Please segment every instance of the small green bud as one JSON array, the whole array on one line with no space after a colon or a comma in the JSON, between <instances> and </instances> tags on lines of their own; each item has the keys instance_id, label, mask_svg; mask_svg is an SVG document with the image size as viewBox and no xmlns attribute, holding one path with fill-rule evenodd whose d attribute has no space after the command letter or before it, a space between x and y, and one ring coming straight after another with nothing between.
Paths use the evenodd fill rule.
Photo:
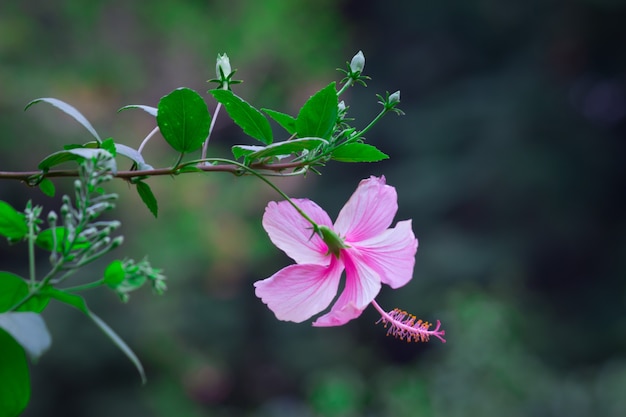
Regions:
<instances>
[{"instance_id":1,"label":"small green bud","mask_svg":"<svg viewBox=\"0 0 626 417\"><path fill-rule=\"evenodd\" d=\"M364 54L360 50L352 59L350 63L350 68L353 74L354 73L360 73L363 71L365 64L365 59Z\"/></svg>"}]
</instances>

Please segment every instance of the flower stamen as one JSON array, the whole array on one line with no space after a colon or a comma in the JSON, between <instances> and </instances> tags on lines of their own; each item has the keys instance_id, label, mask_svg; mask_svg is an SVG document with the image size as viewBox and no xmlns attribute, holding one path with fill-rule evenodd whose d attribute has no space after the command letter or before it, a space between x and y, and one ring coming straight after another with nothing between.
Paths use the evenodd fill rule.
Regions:
<instances>
[{"instance_id":1,"label":"flower stamen","mask_svg":"<svg viewBox=\"0 0 626 417\"><path fill-rule=\"evenodd\" d=\"M429 330L432 324L426 321L423 321L415 316L403 310L396 308L386 313L374 300L372 304L382 316L376 323L382 323L387 330L387 335L391 335L396 338L410 342L427 342L431 336L438 337L444 344L446 341L443 337L446 331L440 329L441 323L437 319L436 326L433 330Z\"/></svg>"}]
</instances>

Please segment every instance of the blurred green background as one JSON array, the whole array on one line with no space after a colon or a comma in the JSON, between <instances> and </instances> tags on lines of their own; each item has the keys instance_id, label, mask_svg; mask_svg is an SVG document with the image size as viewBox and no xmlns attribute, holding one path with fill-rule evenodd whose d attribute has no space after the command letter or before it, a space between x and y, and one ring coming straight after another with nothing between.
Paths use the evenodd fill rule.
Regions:
<instances>
[{"instance_id":1,"label":"blurred green background","mask_svg":"<svg viewBox=\"0 0 626 417\"><path fill-rule=\"evenodd\" d=\"M101 135L135 147L153 127L151 117L140 111L115 112L126 104L153 104L175 87L186 86L205 93L218 53L227 52L242 84L234 91L256 106L294 113L310 94L342 76L336 71L361 48L367 57L368 88L351 88L344 97L359 128L379 111L374 94L401 89L404 117L387 116L367 138L392 157L379 164L329 164L321 175L278 182L292 196L313 198L334 217L362 178L383 173L400 194L398 220L411 218L420 244L413 281L399 291L384 288L378 300L387 310L399 306L428 321L442 320L448 343L408 344L386 337L372 310L341 328L322 328L279 322L254 295L252 284L291 262L270 243L260 224L264 205L277 196L257 180L218 174L149 180L161 205L159 219L154 220L131 188L119 180L110 187L122 195L115 215L122 220L126 243L117 256L148 257L168 274L169 293L159 298L144 289L124 305L104 290L86 294L91 307L131 345L147 368L149 383L143 387L131 363L83 316L62 306L52 306L44 313L54 339L52 349L32 368L33 398L25 416L260 416L366 416L370 417L473 416L626 416L626 219L624 195L626 142L626 5L618 0L330 1L161 0L157 2L28 0L0 4L0 170L31 170L46 155L67 143L89 140L82 128L56 110L41 104L24 113L23 106L36 97L55 97L73 104L89 118ZM51 210L59 204L20 184L2 181L0 198L22 208L29 197ZM251 143L225 118L219 118L210 152L225 156L233 143ZM25 269L25 249L0 244L1 269L19 273ZM152 141L144 154L153 165L165 166L175 159L162 142ZM105 260L75 281L98 278ZM60 193L69 191L70 180L57 180Z\"/></svg>"}]
</instances>

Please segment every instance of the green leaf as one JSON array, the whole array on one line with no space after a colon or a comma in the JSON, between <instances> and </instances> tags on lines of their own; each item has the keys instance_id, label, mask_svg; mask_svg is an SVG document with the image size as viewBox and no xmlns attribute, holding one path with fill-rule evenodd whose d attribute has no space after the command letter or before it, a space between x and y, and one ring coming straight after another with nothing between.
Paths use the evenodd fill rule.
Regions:
<instances>
[{"instance_id":1,"label":"green leaf","mask_svg":"<svg viewBox=\"0 0 626 417\"><path fill-rule=\"evenodd\" d=\"M116 149L116 145L113 139L114 138L108 138L102 142L100 148L101 148L107 151L112 155L115 157L117 153Z\"/></svg>"},{"instance_id":2,"label":"green leaf","mask_svg":"<svg viewBox=\"0 0 626 417\"><path fill-rule=\"evenodd\" d=\"M28 226L24 215L18 212L9 204L0 200L0 235L4 236L10 239L19 240L28 234Z\"/></svg>"},{"instance_id":3,"label":"green leaf","mask_svg":"<svg viewBox=\"0 0 626 417\"><path fill-rule=\"evenodd\" d=\"M142 181L139 181L136 183L137 187L137 191L142 200L147 207L156 219L158 215L158 204L156 199L151 189L148 184Z\"/></svg>"},{"instance_id":4,"label":"green leaf","mask_svg":"<svg viewBox=\"0 0 626 417\"><path fill-rule=\"evenodd\" d=\"M118 154L126 157L134 161L137 165L137 169L142 170L151 170L154 168L145 162L142 155L136 150L132 148L122 144L116 143L115 146Z\"/></svg>"},{"instance_id":5,"label":"green leaf","mask_svg":"<svg viewBox=\"0 0 626 417\"><path fill-rule=\"evenodd\" d=\"M29 371L25 353L24 350L16 340L8 333L0 328L0 382L0 417L16 417L21 414L28 404L31 393Z\"/></svg>"},{"instance_id":6,"label":"green leaf","mask_svg":"<svg viewBox=\"0 0 626 417\"><path fill-rule=\"evenodd\" d=\"M233 154L236 158L243 156L250 160L287 155L317 148L319 146L329 144L326 140L319 138L303 138L293 140L278 142L264 147L241 145L234 146L232 150Z\"/></svg>"},{"instance_id":7,"label":"green leaf","mask_svg":"<svg viewBox=\"0 0 626 417\"><path fill-rule=\"evenodd\" d=\"M209 91L217 101L223 105L230 116L237 125L241 127L246 134L266 144L271 144L273 140L273 136L269 122L261 112L239 97L234 94L229 90L215 89Z\"/></svg>"},{"instance_id":8,"label":"green leaf","mask_svg":"<svg viewBox=\"0 0 626 417\"><path fill-rule=\"evenodd\" d=\"M205 102L199 94L193 90L188 88L179 88L159 100L156 120L162 135L165 139L176 151L185 153L194 151L201 147L208 135L211 117Z\"/></svg>"},{"instance_id":9,"label":"green leaf","mask_svg":"<svg viewBox=\"0 0 626 417\"><path fill-rule=\"evenodd\" d=\"M296 118L290 115L284 113L269 109L264 108L260 110L267 114L282 127L291 135L296 134Z\"/></svg>"},{"instance_id":10,"label":"green leaf","mask_svg":"<svg viewBox=\"0 0 626 417\"><path fill-rule=\"evenodd\" d=\"M0 314L0 328L5 330L8 333L21 345L31 358L34 361L38 360L41 355L51 346L51 337L44 321L40 314L32 312L11 312Z\"/></svg>"},{"instance_id":11,"label":"green leaf","mask_svg":"<svg viewBox=\"0 0 626 417\"><path fill-rule=\"evenodd\" d=\"M66 237L67 232L65 227L59 226L58 227L46 229L39 233L35 241L36 245L43 249L51 252L53 251L60 252L68 250L68 246L70 242L67 242ZM72 249L79 250L90 245L90 243L84 238L79 237L73 242ZM56 239L56 247L54 247L55 237Z\"/></svg>"},{"instance_id":12,"label":"green leaf","mask_svg":"<svg viewBox=\"0 0 626 417\"><path fill-rule=\"evenodd\" d=\"M96 139L98 142L102 142L101 138L87 119L76 109L72 106L60 100L53 98L40 98L34 100L27 104L25 110L34 104L41 102L45 102L50 104L56 107L64 112L73 118L86 128Z\"/></svg>"},{"instance_id":13,"label":"green leaf","mask_svg":"<svg viewBox=\"0 0 626 417\"><path fill-rule=\"evenodd\" d=\"M11 308L17 303L25 298L29 293L29 288L25 280L18 276L8 272L0 271L0 313L8 311ZM17 311L30 311L39 313L44 310L49 301L48 297L39 294L32 297L17 309Z\"/></svg>"},{"instance_id":14,"label":"green leaf","mask_svg":"<svg viewBox=\"0 0 626 417\"><path fill-rule=\"evenodd\" d=\"M145 373L142 365L138 358L130 348L106 323L92 312L87 306L86 302L82 297L52 287L48 287L44 289L46 295L71 306L82 312L94 322L100 329L128 358L134 365L139 373L143 384L145 384L146 380Z\"/></svg>"},{"instance_id":15,"label":"green leaf","mask_svg":"<svg viewBox=\"0 0 626 417\"><path fill-rule=\"evenodd\" d=\"M296 120L296 130L299 137L317 137L325 139L330 139L336 124L338 115L338 100L335 81L313 95L304 105L300 110Z\"/></svg>"},{"instance_id":16,"label":"green leaf","mask_svg":"<svg viewBox=\"0 0 626 417\"><path fill-rule=\"evenodd\" d=\"M351 143L339 147L332 152L332 159L342 162L375 162L388 159L388 155L379 150L375 147L371 145L360 143Z\"/></svg>"},{"instance_id":17,"label":"green leaf","mask_svg":"<svg viewBox=\"0 0 626 417\"><path fill-rule=\"evenodd\" d=\"M143 110L151 115L156 117L157 115L157 108L151 107L152 106L138 105L128 105L119 109L118 112L129 109L135 109L135 108Z\"/></svg>"},{"instance_id":18,"label":"green leaf","mask_svg":"<svg viewBox=\"0 0 626 417\"><path fill-rule=\"evenodd\" d=\"M39 184L40 189L46 196L50 197L54 197L55 193L55 188L54 184L50 179L46 178L44 178Z\"/></svg>"},{"instance_id":19,"label":"green leaf","mask_svg":"<svg viewBox=\"0 0 626 417\"><path fill-rule=\"evenodd\" d=\"M104 275L104 283L108 286L113 289L117 288L125 279L125 272L123 264L120 260L114 260L109 264L105 270Z\"/></svg>"},{"instance_id":20,"label":"green leaf","mask_svg":"<svg viewBox=\"0 0 626 417\"><path fill-rule=\"evenodd\" d=\"M50 154L39 163L38 168L44 171L48 171L50 168L60 164L66 162L97 157L104 152L111 154L107 150L99 148L93 148L79 147L77 148L67 149Z\"/></svg>"}]
</instances>

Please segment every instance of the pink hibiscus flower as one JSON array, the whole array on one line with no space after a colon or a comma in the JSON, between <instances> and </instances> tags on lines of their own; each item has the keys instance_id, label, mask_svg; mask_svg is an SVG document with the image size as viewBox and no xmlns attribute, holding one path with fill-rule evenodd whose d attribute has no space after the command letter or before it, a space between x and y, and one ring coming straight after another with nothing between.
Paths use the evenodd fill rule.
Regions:
<instances>
[{"instance_id":1,"label":"pink hibiscus flower","mask_svg":"<svg viewBox=\"0 0 626 417\"><path fill-rule=\"evenodd\" d=\"M306 219L287 201L268 203L263 219L263 225L273 243L296 262L266 279L255 282L256 294L274 313L279 320L301 322L326 309L337 295L342 273L346 272L344 289L328 313L314 321L313 326L338 326L358 317L371 302L381 313L383 323L391 326L389 333L410 340L424 340L431 332L425 332L431 324L416 320L414 316L399 310L385 313L374 300L384 283L393 288L401 287L412 279L418 242L413 233L410 220L398 222L394 228L389 228L397 211L397 196L395 188L385 184L385 177L371 177L360 182L357 189L340 212L335 223L331 222L328 214L315 203L307 199L295 199L291 200L316 224L315 231L310 221ZM442 334L437 326L435 335Z\"/></svg>"}]
</instances>

